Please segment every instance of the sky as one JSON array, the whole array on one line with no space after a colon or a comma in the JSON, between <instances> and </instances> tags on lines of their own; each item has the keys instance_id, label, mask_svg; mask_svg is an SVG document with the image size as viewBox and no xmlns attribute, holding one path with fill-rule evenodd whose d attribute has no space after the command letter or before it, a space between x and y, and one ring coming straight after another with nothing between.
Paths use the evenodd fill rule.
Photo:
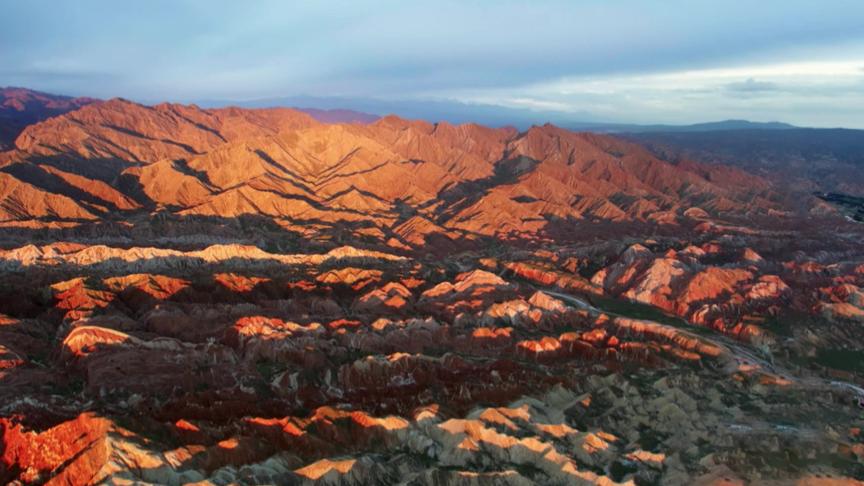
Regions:
<instances>
[{"instance_id":1,"label":"sky","mask_svg":"<svg viewBox=\"0 0 864 486\"><path fill-rule=\"evenodd\" d=\"M672 0L450 1L287 1L157 0L130 2L99 0L0 0L6 21L0 31L0 86L21 86L55 93L102 98L119 96L144 102L217 100L240 101L297 97L398 101L405 103L461 103L470 106L501 107L501 117L518 110L582 121L683 124L728 119L787 122L803 126L864 128L864 0Z\"/></svg>"}]
</instances>

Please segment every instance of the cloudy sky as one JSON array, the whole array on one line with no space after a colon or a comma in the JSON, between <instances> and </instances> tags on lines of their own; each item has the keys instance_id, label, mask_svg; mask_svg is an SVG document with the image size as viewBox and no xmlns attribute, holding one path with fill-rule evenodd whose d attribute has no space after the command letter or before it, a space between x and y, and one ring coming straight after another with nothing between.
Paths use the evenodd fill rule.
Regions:
<instances>
[{"instance_id":1,"label":"cloudy sky","mask_svg":"<svg viewBox=\"0 0 864 486\"><path fill-rule=\"evenodd\" d=\"M687 123L736 118L764 121L778 120L808 126L840 126L864 128L864 0L693 0L431 1L259 1L175 0L136 2L110 0L2 0L5 21L0 33L0 85L24 86L59 93L100 97L121 96L143 101L244 100L300 96L426 101L453 101L572 115L575 120L648 123Z\"/></svg>"}]
</instances>

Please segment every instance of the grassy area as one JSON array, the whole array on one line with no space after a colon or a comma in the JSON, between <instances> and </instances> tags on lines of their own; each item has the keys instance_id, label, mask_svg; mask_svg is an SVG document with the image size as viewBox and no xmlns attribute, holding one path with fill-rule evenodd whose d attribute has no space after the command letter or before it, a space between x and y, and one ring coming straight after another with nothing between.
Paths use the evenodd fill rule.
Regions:
<instances>
[{"instance_id":1,"label":"grassy area","mask_svg":"<svg viewBox=\"0 0 864 486\"><path fill-rule=\"evenodd\" d=\"M813 361L818 364L827 367L850 372L864 373L864 350L830 349L820 349Z\"/></svg>"},{"instance_id":2,"label":"grassy area","mask_svg":"<svg viewBox=\"0 0 864 486\"><path fill-rule=\"evenodd\" d=\"M675 327L682 328L697 334L703 334L707 335L713 333L708 329L692 325L679 317L668 314L661 309L644 304L627 300L604 297L592 296L586 300L599 309L606 312L636 319L649 320Z\"/></svg>"},{"instance_id":3,"label":"grassy area","mask_svg":"<svg viewBox=\"0 0 864 486\"><path fill-rule=\"evenodd\" d=\"M793 322L797 322L797 318L787 315L782 316L772 316L767 318L761 327L778 336L787 337L793 337Z\"/></svg>"},{"instance_id":4,"label":"grassy area","mask_svg":"<svg viewBox=\"0 0 864 486\"><path fill-rule=\"evenodd\" d=\"M817 193L815 195L823 200L841 208L846 215L855 221L860 222L864 222L864 198L838 193Z\"/></svg>"}]
</instances>

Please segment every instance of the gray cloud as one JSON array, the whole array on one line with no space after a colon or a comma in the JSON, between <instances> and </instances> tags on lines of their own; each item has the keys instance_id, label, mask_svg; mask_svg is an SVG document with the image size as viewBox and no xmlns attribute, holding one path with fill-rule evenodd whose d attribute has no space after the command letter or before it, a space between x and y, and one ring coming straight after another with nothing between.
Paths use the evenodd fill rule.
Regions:
<instances>
[{"instance_id":1,"label":"gray cloud","mask_svg":"<svg viewBox=\"0 0 864 486\"><path fill-rule=\"evenodd\" d=\"M732 92L741 93L760 93L776 91L780 90L780 86L778 84L771 82L758 81L753 78L749 78L742 82L729 83L725 85L725 89Z\"/></svg>"},{"instance_id":2,"label":"gray cloud","mask_svg":"<svg viewBox=\"0 0 864 486\"><path fill-rule=\"evenodd\" d=\"M9 19L28 19L7 24L0 32L0 84L21 84L68 94L173 100L274 98L300 95L403 99L450 99L493 98L520 100L527 106L570 106L570 112L610 113L612 105L629 104L631 117L662 122L670 106L699 97L759 98L792 93L793 83L747 74L705 86L691 80L670 80L668 89L628 90L629 99L612 100L609 96L581 97L575 107L565 93L525 94L534 86L569 77L589 77L599 80L724 67L802 61L864 52L863 3L859 0L788 0L781 2L682 0L647 2L640 0L553 0L529 2L518 0L441 0L434 2L316 0L239 2L226 0L156 0L130 3L111 0L81 0L74 2L30 0L3 6ZM702 119L716 119L726 108L703 103L699 106ZM39 65L43 73L26 68Z\"/></svg>"}]
</instances>

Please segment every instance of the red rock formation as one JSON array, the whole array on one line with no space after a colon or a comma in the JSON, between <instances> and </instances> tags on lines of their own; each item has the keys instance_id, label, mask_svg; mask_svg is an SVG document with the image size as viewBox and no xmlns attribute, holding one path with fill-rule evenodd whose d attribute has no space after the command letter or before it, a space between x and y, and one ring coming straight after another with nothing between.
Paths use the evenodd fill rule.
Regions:
<instances>
[{"instance_id":1,"label":"red rock formation","mask_svg":"<svg viewBox=\"0 0 864 486\"><path fill-rule=\"evenodd\" d=\"M357 311L381 314L388 312L406 312L410 307L413 296L410 290L403 285L397 282L389 282L384 286L369 292L360 297L354 306Z\"/></svg>"},{"instance_id":2,"label":"red rock formation","mask_svg":"<svg viewBox=\"0 0 864 486\"><path fill-rule=\"evenodd\" d=\"M0 200L8 200L6 219L101 219L117 211L131 214L142 206L162 208L182 216L219 216L263 215L269 218L332 223L364 223L396 236L392 245L425 246L432 235L453 241L487 236L538 235L558 221L588 219L674 223L676 214L697 200L713 214L773 207L766 199L751 196L767 189L759 179L735 178L735 184L719 185L711 179L715 174L694 163L672 165L657 159L640 147L607 136L579 134L549 126L535 127L521 135L510 129L491 129L475 125L428 124L387 117L367 125L320 124L304 113L287 109L245 110L234 108L206 110L193 106L164 104L148 107L120 99L96 103L28 127L15 141L16 149L3 155L3 159L24 168L40 161L37 169L57 177L59 186L34 187L8 175ZM94 205L82 208L63 196L84 194ZM120 179L124 184L105 184Z\"/></svg>"},{"instance_id":3,"label":"red rock formation","mask_svg":"<svg viewBox=\"0 0 864 486\"><path fill-rule=\"evenodd\" d=\"M803 227L764 179L680 159L670 163L625 140L545 126L518 130L409 121L390 116L365 124L321 123L296 110L206 109L168 104L149 107L118 99L95 103L28 127L0 157L0 456L0 481L16 484L95 484L100 482L166 484L534 484L687 484L719 463L749 478L793 478L772 464L857 475L857 438L842 433L855 419L858 376L848 371L841 382L826 382L822 363L860 348L864 279L857 228L812 214ZM799 430L777 423L793 416L809 417ZM825 444L845 451L842 460L827 457Z\"/></svg>"},{"instance_id":4,"label":"red rock formation","mask_svg":"<svg viewBox=\"0 0 864 486\"><path fill-rule=\"evenodd\" d=\"M4 443L2 481L7 482L17 478L26 483L39 483L51 479L46 484L87 484L91 482L94 474L107 459L106 435L112 424L109 420L99 417L94 414L82 414L76 419L59 425L41 433L26 430L21 426L8 419L0 419Z\"/></svg>"}]
</instances>

